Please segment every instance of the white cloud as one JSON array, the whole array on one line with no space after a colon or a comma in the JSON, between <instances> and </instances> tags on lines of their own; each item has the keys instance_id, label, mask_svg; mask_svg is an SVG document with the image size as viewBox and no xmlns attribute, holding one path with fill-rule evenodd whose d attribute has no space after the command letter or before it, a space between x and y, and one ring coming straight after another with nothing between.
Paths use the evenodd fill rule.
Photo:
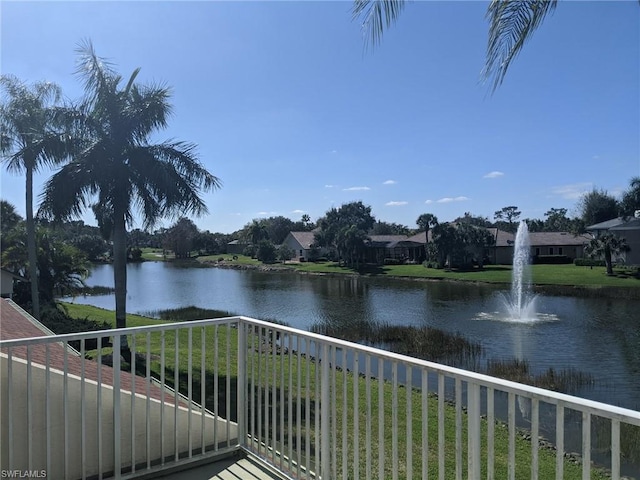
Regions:
<instances>
[{"instance_id":1,"label":"white cloud","mask_svg":"<svg viewBox=\"0 0 640 480\"><path fill-rule=\"evenodd\" d=\"M386 181L382 183L385 185L390 185L397 184L397 181L393 180L386 180Z\"/></svg>"},{"instance_id":2,"label":"white cloud","mask_svg":"<svg viewBox=\"0 0 640 480\"><path fill-rule=\"evenodd\" d=\"M334 149L335 150L333 150L329 153L333 154L337 154L338 152L338 151Z\"/></svg>"},{"instance_id":3,"label":"white cloud","mask_svg":"<svg viewBox=\"0 0 640 480\"><path fill-rule=\"evenodd\" d=\"M368 187L366 186L360 186L356 187L351 187L343 189L343 191L365 191L372 190Z\"/></svg>"},{"instance_id":4,"label":"white cloud","mask_svg":"<svg viewBox=\"0 0 640 480\"><path fill-rule=\"evenodd\" d=\"M584 183L571 184L554 187L551 190L551 194L559 196L565 199L572 200L576 200L586 193L592 189L593 184L586 182Z\"/></svg>"},{"instance_id":5,"label":"white cloud","mask_svg":"<svg viewBox=\"0 0 640 480\"><path fill-rule=\"evenodd\" d=\"M464 196L460 196L456 197L445 197L438 200L437 199L437 203L447 203L465 201L469 200L469 198Z\"/></svg>"},{"instance_id":6,"label":"white cloud","mask_svg":"<svg viewBox=\"0 0 640 480\"><path fill-rule=\"evenodd\" d=\"M399 206L406 205L409 203L406 201L391 201L384 204L387 206Z\"/></svg>"},{"instance_id":7,"label":"white cloud","mask_svg":"<svg viewBox=\"0 0 640 480\"><path fill-rule=\"evenodd\" d=\"M498 171L492 171L483 176L483 178L497 178L505 175L503 174L505 173Z\"/></svg>"},{"instance_id":8,"label":"white cloud","mask_svg":"<svg viewBox=\"0 0 640 480\"><path fill-rule=\"evenodd\" d=\"M305 212L304 210L296 209L291 212L291 213L296 214L304 214Z\"/></svg>"},{"instance_id":9,"label":"white cloud","mask_svg":"<svg viewBox=\"0 0 640 480\"><path fill-rule=\"evenodd\" d=\"M334 188L335 186L336 185L326 184L325 183L325 188Z\"/></svg>"},{"instance_id":10,"label":"white cloud","mask_svg":"<svg viewBox=\"0 0 640 480\"><path fill-rule=\"evenodd\" d=\"M274 211L269 212L265 211L261 211L256 214L263 216L272 215L276 215L279 213Z\"/></svg>"},{"instance_id":11,"label":"white cloud","mask_svg":"<svg viewBox=\"0 0 640 480\"><path fill-rule=\"evenodd\" d=\"M430 204L434 203L433 200L432 200L429 199L425 201L425 204Z\"/></svg>"}]
</instances>

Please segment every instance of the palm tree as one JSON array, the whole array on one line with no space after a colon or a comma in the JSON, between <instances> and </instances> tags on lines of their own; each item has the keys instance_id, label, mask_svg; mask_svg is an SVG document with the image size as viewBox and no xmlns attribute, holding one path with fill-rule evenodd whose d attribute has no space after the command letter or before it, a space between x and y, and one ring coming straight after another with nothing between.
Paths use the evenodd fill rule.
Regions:
<instances>
[{"instance_id":1,"label":"palm tree","mask_svg":"<svg viewBox=\"0 0 640 480\"><path fill-rule=\"evenodd\" d=\"M45 217L57 220L67 220L78 217L86 207L92 207L102 231L109 234L113 242L114 278L116 306L116 328L126 327L126 228L133 223L134 211L141 217L144 229L151 228L160 218L169 217L176 218L186 213L198 215L207 213L207 208L200 195L203 191L212 190L220 186L219 179L207 171L198 159L193 144L173 141L150 143L149 136L155 131L166 127L171 108L168 102L170 94L168 87L153 85L139 85L134 82L140 70L135 70L122 88L122 77L114 71L111 65L97 56L90 42L85 42L78 47L78 74L84 81L85 95L80 105L68 111L66 116L74 143L71 160L49 179L42 196L41 212ZM128 354L127 339L123 338L123 352Z\"/></svg>"},{"instance_id":2,"label":"palm tree","mask_svg":"<svg viewBox=\"0 0 640 480\"><path fill-rule=\"evenodd\" d=\"M8 171L16 173L25 173L26 181L25 205L26 211L27 242L29 275L31 286L32 314L36 318L40 318L40 309L35 231L35 223L33 213L33 175L45 164L51 165L64 158L61 136L52 129L54 116L54 105L59 101L61 93L60 88L53 83L37 82L30 87L12 75L2 75L0 79L0 85L4 93L0 111L0 153Z\"/></svg>"},{"instance_id":3,"label":"palm tree","mask_svg":"<svg viewBox=\"0 0 640 480\"><path fill-rule=\"evenodd\" d=\"M511 63L547 16L554 11L557 5L557 0L492 0L489 5L486 16L490 24L488 41L484 68L481 74L485 80L490 80L493 91L501 85ZM372 46L377 45L381 40L383 33L396 21L408 0L354 0L352 10L353 18L361 22L367 43Z\"/></svg>"},{"instance_id":4,"label":"palm tree","mask_svg":"<svg viewBox=\"0 0 640 480\"><path fill-rule=\"evenodd\" d=\"M438 221L437 217L433 214L429 213L424 213L417 218L416 223L420 229L425 231L425 244L424 248L425 254L425 258L429 259L428 251L429 239L429 233L430 229L438 225Z\"/></svg>"},{"instance_id":5,"label":"palm tree","mask_svg":"<svg viewBox=\"0 0 640 480\"><path fill-rule=\"evenodd\" d=\"M585 248L586 253L593 258L600 258L604 257L606 269L606 273L609 277L613 275L613 267L612 257L621 253L629 251L629 247L625 238L617 236L608 232L607 234L600 235L590 241Z\"/></svg>"}]
</instances>

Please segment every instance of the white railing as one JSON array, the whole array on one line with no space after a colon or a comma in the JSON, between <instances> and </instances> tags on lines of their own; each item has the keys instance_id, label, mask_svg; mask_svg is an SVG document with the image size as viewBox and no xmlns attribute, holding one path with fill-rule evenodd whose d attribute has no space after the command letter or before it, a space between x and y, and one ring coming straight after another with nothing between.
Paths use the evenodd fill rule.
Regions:
<instances>
[{"instance_id":1,"label":"white railing","mask_svg":"<svg viewBox=\"0 0 640 480\"><path fill-rule=\"evenodd\" d=\"M608 469L610 478L640 475L640 413L445 366L245 317L228 318L0 342L1 412L0 462L3 470L46 471L49 478L129 478L244 449L292 478L364 478L368 479L433 478L440 479L597 478L600 464ZM95 350L88 342L111 340L115 352L126 334L132 354L130 363L114 355L111 367L102 365L110 350ZM565 452L579 453L567 459ZM73 343L80 355L68 347Z\"/></svg>"}]
</instances>

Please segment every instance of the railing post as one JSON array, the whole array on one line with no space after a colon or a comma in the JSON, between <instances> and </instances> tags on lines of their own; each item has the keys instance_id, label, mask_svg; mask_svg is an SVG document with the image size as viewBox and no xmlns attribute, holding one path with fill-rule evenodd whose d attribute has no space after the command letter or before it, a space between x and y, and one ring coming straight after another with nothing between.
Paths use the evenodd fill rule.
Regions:
<instances>
[{"instance_id":1,"label":"railing post","mask_svg":"<svg viewBox=\"0 0 640 480\"><path fill-rule=\"evenodd\" d=\"M247 345L246 324L241 318L238 322L238 361L237 384L237 416L238 442L241 447L245 446L246 442L246 419L247 407L245 399L246 397L246 375L247 367L246 363L247 355Z\"/></svg>"},{"instance_id":2,"label":"railing post","mask_svg":"<svg viewBox=\"0 0 640 480\"><path fill-rule=\"evenodd\" d=\"M321 410L321 428L320 467L320 474L321 478L325 479L329 478L330 466L330 405L330 368L329 345L324 342L321 361L321 370L322 374L321 385L321 402L320 406Z\"/></svg>"},{"instance_id":3,"label":"railing post","mask_svg":"<svg viewBox=\"0 0 640 480\"><path fill-rule=\"evenodd\" d=\"M467 407L468 415L468 480L480 480L481 476L481 430L480 403L481 397L480 386L475 383L468 383L468 403Z\"/></svg>"},{"instance_id":4,"label":"railing post","mask_svg":"<svg viewBox=\"0 0 640 480\"><path fill-rule=\"evenodd\" d=\"M114 478L119 479L121 476L121 440L120 389L121 352L121 337L119 334L113 336L113 351L112 355L113 381L113 419L114 463Z\"/></svg>"}]
</instances>

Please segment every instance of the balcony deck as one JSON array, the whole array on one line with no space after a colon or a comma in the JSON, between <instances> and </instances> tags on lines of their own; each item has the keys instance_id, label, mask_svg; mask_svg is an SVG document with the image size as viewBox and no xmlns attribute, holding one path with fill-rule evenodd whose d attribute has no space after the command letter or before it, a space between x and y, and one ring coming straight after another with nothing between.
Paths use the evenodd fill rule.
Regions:
<instances>
[{"instance_id":1,"label":"balcony deck","mask_svg":"<svg viewBox=\"0 0 640 480\"><path fill-rule=\"evenodd\" d=\"M258 460L250 456L244 457L233 456L224 459L183 470L156 478L164 480L282 480L285 478L268 467Z\"/></svg>"}]
</instances>

